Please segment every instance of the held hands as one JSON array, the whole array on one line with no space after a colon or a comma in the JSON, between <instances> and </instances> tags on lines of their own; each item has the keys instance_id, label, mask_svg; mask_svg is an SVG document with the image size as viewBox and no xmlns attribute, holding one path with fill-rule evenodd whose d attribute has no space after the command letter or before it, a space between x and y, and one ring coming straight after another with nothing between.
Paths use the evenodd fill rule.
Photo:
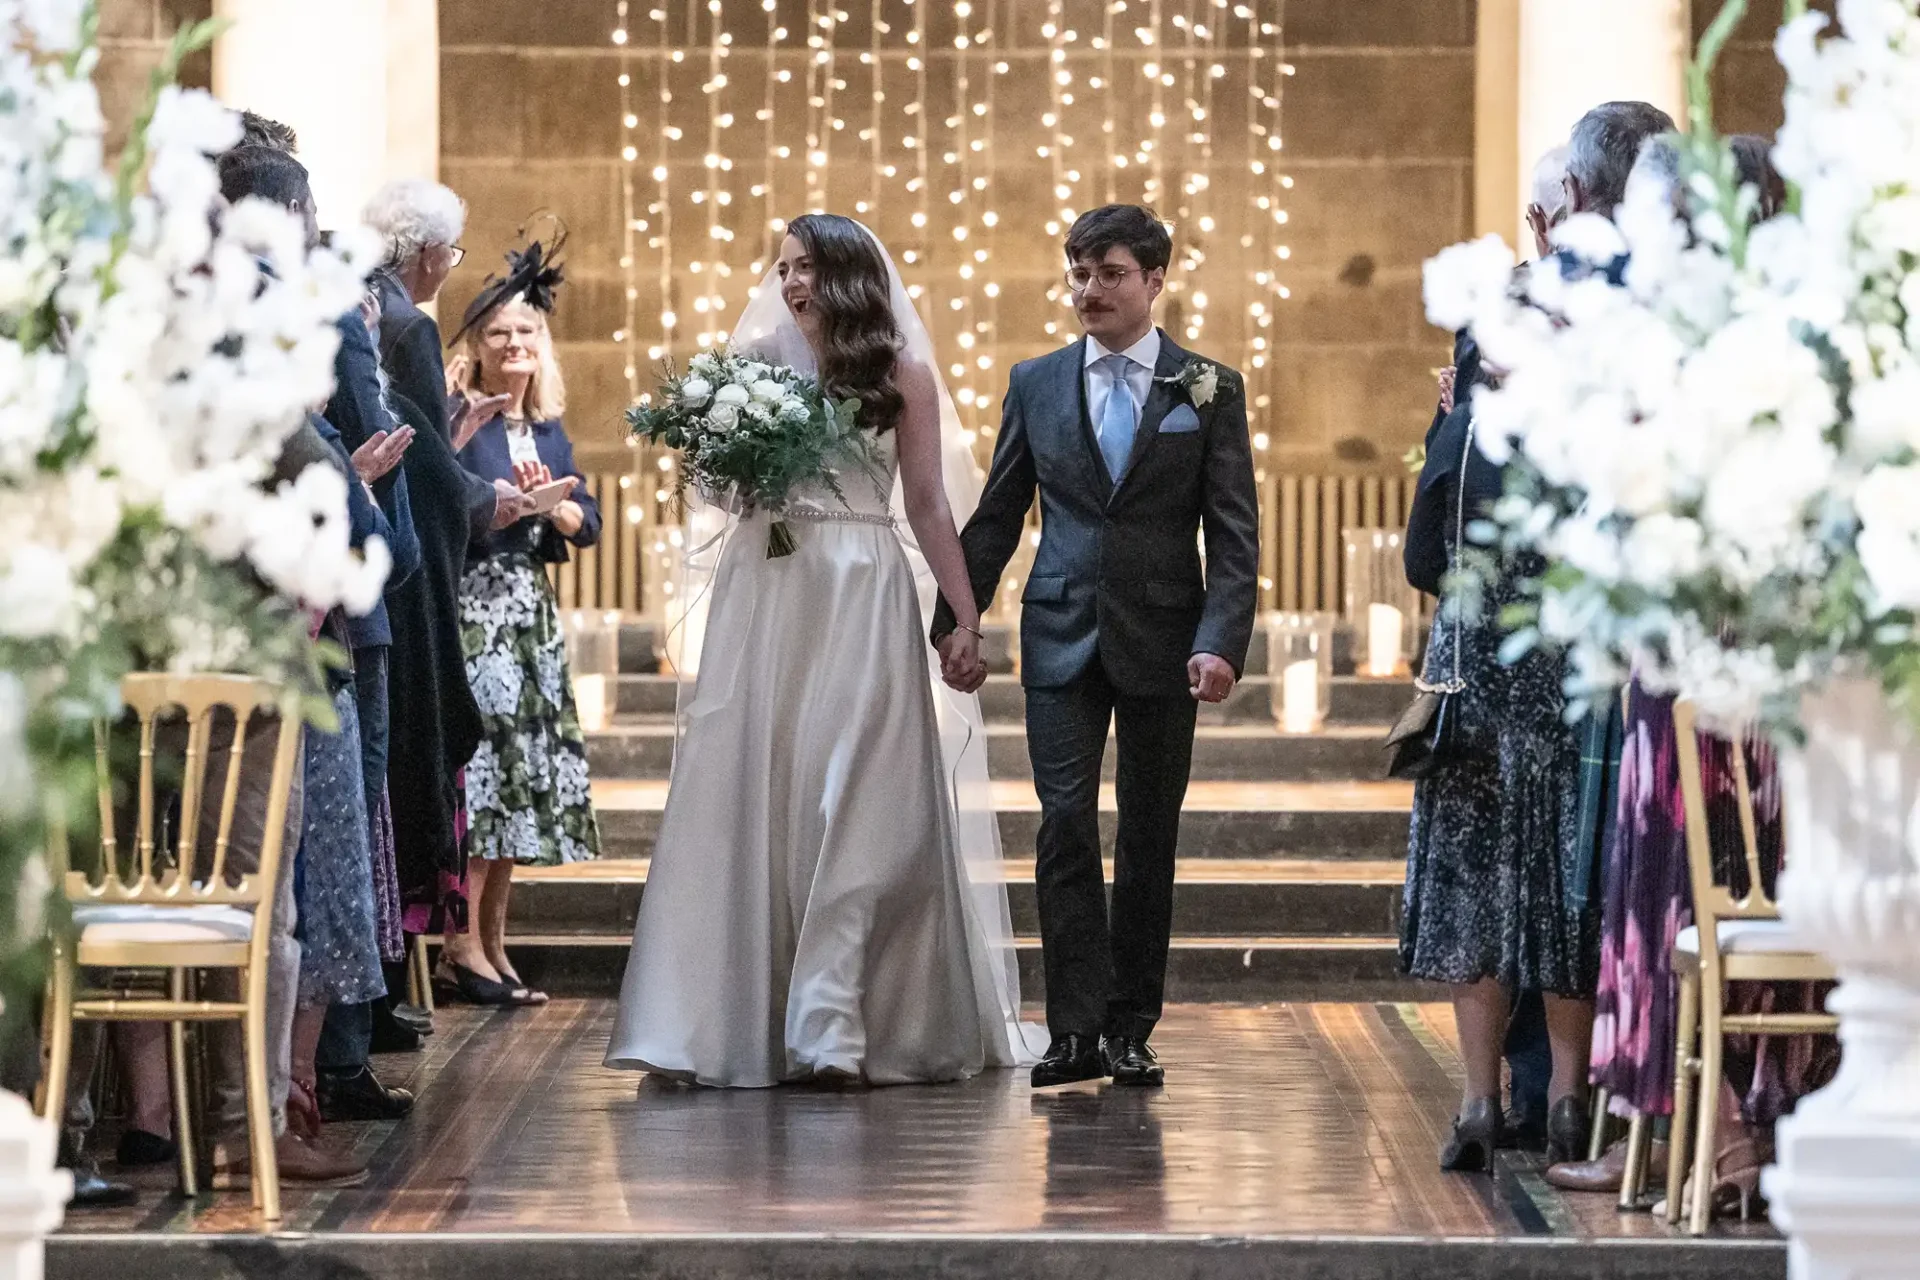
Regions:
<instances>
[{"instance_id":1,"label":"held hands","mask_svg":"<svg viewBox=\"0 0 1920 1280\"><path fill-rule=\"evenodd\" d=\"M465 447L480 428L492 420L512 399L507 395L478 397L468 394L460 394L460 403L449 425L452 447L457 452Z\"/></svg>"},{"instance_id":2,"label":"held hands","mask_svg":"<svg viewBox=\"0 0 1920 1280\"><path fill-rule=\"evenodd\" d=\"M1230 695L1237 681L1232 665L1219 656L1207 653L1197 653L1190 658L1188 666L1191 694L1197 701L1207 703L1221 703Z\"/></svg>"},{"instance_id":3,"label":"held hands","mask_svg":"<svg viewBox=\"0 0 1920 1280\"><path fill-rule=\"evenodd\" d=\"M360 479L367 485L371 485L392 471L399 463L416 434L412 426L402 426L392 432L380 431L371 436L352 455L352 463Z\"/></svg>"},{"instance_id":4,"label":"held hands","mask_svg":"<svg viewBox=\"0 0 1920 1280\"><path fill-rule=\"evenodd\" d=\"M980 654L980 637L972 631L957 630L940 639L938 646L942 661L942 677L950 687L964 694L976 693L984 683L988 674L986 665Z\"/></svg>"}]
</instances>

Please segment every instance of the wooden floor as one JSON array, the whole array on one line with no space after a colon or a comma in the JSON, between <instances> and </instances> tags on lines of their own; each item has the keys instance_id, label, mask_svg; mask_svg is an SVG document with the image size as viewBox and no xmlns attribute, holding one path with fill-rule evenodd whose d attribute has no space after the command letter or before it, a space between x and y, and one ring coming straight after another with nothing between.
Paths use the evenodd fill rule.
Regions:
<instances>
[{"instance_id":1,"label":"wooden floor","mask_svg":"<svg viewBox=\"0 0 1920 1280\"><path fill-rule=\"evenodd\" d=\"M407 1123L333 1127L330 1136L372 1158L373 1181L359 1190L289 1193L286 1230L328 1233L1016 1233L1507 1238L1667 1238L1668 1229L1645 1214L1618 1214L1607 1196L1565 1196L1546 1187L1535 1159L1505 1156L1498 1177L1441 1175L1434 1161L1459 1085L1451 1015L1433 1005L1186 1006L1171 1010L1155 1039L1170 1072L1165 1093L1104 1089L1036 1094L1015 1073L993 1073L963 1085L841 1093L798 1090L720 1092L677 1087L600 1067L613 1012L609 1001L567 1000L537 1010L491 1013L445 1008L425 1054L380 1060L382 1075L419 1091L418 1111ZM185 1203L168 1194L169 1177L155 1173L135 1210L68 1217L69 1233L198 1233L248 1230L245 1194ZM1769 1236L1765 1227L1734 1228L1725 1235Z\"/></svg>"}]
</instances>

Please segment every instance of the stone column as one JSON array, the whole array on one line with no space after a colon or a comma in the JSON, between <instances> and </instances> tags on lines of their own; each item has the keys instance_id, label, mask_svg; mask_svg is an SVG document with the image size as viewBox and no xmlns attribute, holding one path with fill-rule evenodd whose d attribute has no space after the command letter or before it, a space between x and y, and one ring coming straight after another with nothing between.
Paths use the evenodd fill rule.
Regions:
<instances>
[{"instance_id":1,"label":"stone column","mask_svg":"<svg viewBox=\"0 0 1920 1280\"><path fill-rule=\"evenodd\" d=\"M1827 1007L1839 1017L1844 1061L1830 1086L1801 1100L1796 1112L1777 1126L1777 1163L1764 1177L1775 1223L1790 1236L1790 1273L1794 1280L1899 1280L1916 1275L1920 1248L1920 741L1902 714L1890 708L1877 680L1840 681L1802 702L1806 742L1789 745L1781 754L1782 803L1788 859L1779 887L1780 907L1797 940L1829 957L1842 981Z\"/></svg>"},{"instance_id":2,"label":"stone column","mask_svg":"<svg viewBox=\"0 0 1920 1280\"><path fill-rule=\"evenodd\" d=\"M1533 248L1521 233L1535 165L1543 154L1565 141L1574 123L1591 107L1610 100L1645 100L1682 119L1691 26L1690 0L1607 0L1605 6L1566 0L1480 0L1476 105L1476 226L1479 233L1496 232L1530 255Z\"/></svg>"},{"instance_id":3,"label":"stone column","mask_svg":"<svg viewBox=\"0 0 1920 1280\"><path fill-rule=\"evenodd\" d=\"M284 121L300 134L300 158L310 171L323 226L341 226L357 215L377 188L392 176L435 176L439 150L437 0L216 0L215 13L232 24L213 49L213 92L226 103Z\"/></svg>"}]
</instances>

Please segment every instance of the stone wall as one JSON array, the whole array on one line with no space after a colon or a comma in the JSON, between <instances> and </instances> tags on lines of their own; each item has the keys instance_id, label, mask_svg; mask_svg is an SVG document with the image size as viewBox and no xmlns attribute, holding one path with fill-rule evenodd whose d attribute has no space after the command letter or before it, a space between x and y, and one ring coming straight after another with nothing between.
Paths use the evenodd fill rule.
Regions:
<instances>
[{"instance_id":1,"label":"stone wall","mask_svg":"<svg viewBox=\"0 0 1920 1280\"><path fill-rule=\"evenodd\" d=\"M148 93L151 74L163 61L170 42L180 29L211 16L212 0L99 0L101 57L96 81L109 124L108 153L117 153L124 139L125 130ZM211 60L206 50L190 58L181 72L185 84L204 88L210 84Z\"/></svg>"},{"instance_id":2,"label":"stone wall","mask_svg":"<svg viewBox=\"0 0 1920 1280\"><path fill-rule=\"evenodd\" d=\"M1293 296L1278 307L1268 431L1273 465L1293 469L1386 469L1425 430L1432 398L1431 367L1445 362L1446 342L1424 324L1418 295L1421 260L1471 231L1474 17L1472 0L1293 0L1285 6L1285 54L1297 73L1284 81L1285 170L1293 176L1285 282ZM570 284L558 323L571 398L570 429L598 464L621 465L617 417L626 397L625 356L612 337L624 324L618 50L611 44L615 0L548 0L526 7L485 0L442 0L442 177L470 201L469 261L446 294L450 312L462 307L535 209L561 212L572 231ZM1001 284L996 331L983 342L994 369L972 377L990 430L1010 363L1050 349L1046 292L1061 268L1056 240L1046 234L1051 166L1034 153L1048 141L1043 0L1001 0L995 46L1011 70L997 80L989 205L999 214L991 277ZM664 287L647 234L639 236L640 365L659 336L658 314L669 305L681 316L679 352L686 355L697 327L688 300L705 290L685 267L702 256L706 213L688 195L705 181L707 19L689 39L687 5L670 4L670 38L688 51L670 73L682 143L671 149L677 270ZM728 311L737 310L752 260L767 253L759 204L747 191L765 171L768 134L755 116L766 75L765 15L753 0L724 0L735 43L727 62L733 195L756 213L736 217ZM868 167L855 140L872 84L859 56L867 47L869 4L840 1L849 16L836 41L849 129L836 137L828 200L839 211L868 192ZM1197 348L1239 365L1247 353L1241 319L1252 291L1242 250L1223 234L1200 284L1210 296L1209 325ZM938 327L958 282L954 243L917 240L902 174L867 216L897 253L924 244L918 279ZM791 141L797 158L772 167L782 215L802 211L805 55L794 35L775 64L796 74L777 94L771 138ZM928 5L935 220L943 218L942 125L954 110L952 5ZM887 159L908 165L904 31L913 12L900 0L883 0ZM1248 206L1244 92L1222 95L1216 106L1216 140L1236 159L1216 165L1213 203L1224 223ZM643 17L659 0L634 0L632 60L639 108L641 217L653 195L655 27ZM1070 160L1090 170L1102 162L1096 121L1081 121ZM805 0L780 0L777 18L794 33L805 31ZM1098 23L1098 0L1067 0L1068 25ZM1125 93L1123 132L1141 126L1142 94ZM1209 7L1165 0L1167 16Z\"/></svg>"}]
</instances>

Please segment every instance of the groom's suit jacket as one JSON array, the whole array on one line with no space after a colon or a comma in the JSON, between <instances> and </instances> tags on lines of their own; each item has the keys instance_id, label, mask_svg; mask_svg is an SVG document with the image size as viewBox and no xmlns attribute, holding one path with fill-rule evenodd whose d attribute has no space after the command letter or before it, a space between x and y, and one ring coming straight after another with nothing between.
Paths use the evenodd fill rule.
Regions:
<instances>
[{"instance_id":1,"label":"groom's suit jacket","mask_svg":"<svg viewBox=\"0 0 1920 1280\"><path fill-rule=\"evenodd\" d=\"M1042 508L1042 540L1022 600L1022 680L1028 687L1059 687L1078 679L1097 658L1119 693L1147 696L1184 696L1190 687L1186 664L1194 653L1215 653L1243 672L1257 606L1259 518L1242 379L1221 365L1216 393L1205 407L1168 382L1195 358L1161 332L1161 352L1128 464L1116 482L1102 457L1085 398L1085 339L1013 368L995 453L980 505L961 535L978 607L987 608L1021 536L1037 488ZM932 630L936 642L954 629L953 611L941 600ZM1203 532L1206 550L1204 571L1196 534Z\"/></svg>"}]
</instances>

